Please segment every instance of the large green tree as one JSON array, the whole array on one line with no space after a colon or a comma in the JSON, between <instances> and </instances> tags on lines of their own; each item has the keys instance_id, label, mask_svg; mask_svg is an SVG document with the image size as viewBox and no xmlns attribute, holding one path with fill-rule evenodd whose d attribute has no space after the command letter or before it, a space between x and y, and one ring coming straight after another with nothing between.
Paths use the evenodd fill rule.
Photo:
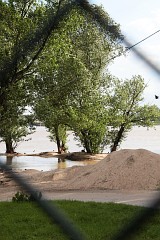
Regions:
<instances>
[{"instance_id":1,"label":"large green tree","mask_svg":"<svg viewBox=\"0 0 160 240\"><path fill-rule=\"evenodd\" d=\"M26 85L32 87L32 81L36 74L36 66L37 66L39 57L53 31L58 28L59 23L64 16L64 15L69 13L71 9L64 4L68 1L45 1L42 5L42 1L34 0L14 0L4 1L0 0L0 124L1 122L0 129L0 137L6 142L6 152L13 152L13 148L12 144L14 139L17 139L19 126L19 122L25 122L24 128L27 126L26 121L22 121L24 112L25 111L26 101L31 105L32 96L28 94L19 94L18 98L15 98L13 90L17 89L19 93L22 88L22 84L26 90ZM11 105L15 106L11 109ZM27 101L25 97L29 98ZM12 98L12 105L11 103L11 97ZM28 87L27 91L30 91ZM17 131L14 131L16 127ZM21 133L23 132L19 129Z\"/></svg>"},{"instance_id":2,"label":"large green tree","mask_svg":"<svg viewBox=\"0 0 160 240\"><path fill-rule=\"evenodd\" d=\"M87 152L98 152L103 150L106 128L104 101L101 95L101 86L107 83L103 81L103 68L107 65L110 58L114 55L116 51L120 52L122 49L119 44L121 37L119 28L103 9L99 9L103 14L109 25L114 25L117 33L116 36L99 28L96 22L94 22L90 16L86 17L83 12L74 8L65 20L65 26L60 29L60 31L54 33L50 40L49 45L47 45L42 57L42 60L45 54L46 64L43 61L39 63L39 74L37 75L35 83L37 91L35 110L37 113L39 118L43 119L44 123L48 125L48 117L50 120L50 127L59 124L63 124L69 126L80 140ZM45 108L49 109L45 120L46 113L41 106L39 106L45 102ZM110 81L110 77L108 77L108 85Z\"/></svg>"},{"instance_id":3,"label":"large green tree","mask_svg":"<svg viewBox=\"0 0 160 240\"><path fill-rule=\"evenodd\" d=\"M31 127L34 119L34 116L30 115L30 116L25 115L26 106L30 104L30 99L29 94L27 91L26 85L22 82L21 83L17 82L16 84L10 86L6 91L7 100L5 103L5 105L1 106L0 113L1 115L0 120L1 118L0 127L0 133L1 141L4 141L6 145L6 152L8 153L12 153L14 152L18 142L22 140L27 134L32 133L33 128Z\"/></svg>"},{"instance_id":4,"label":"large green tree","mask_svg":"<svg viewBox=\"0 0 160 240\"><path fill-rule=\"evenodd\" d=\"M110 124L111 128L108 134L109 134L111 143L111 152L116 151L121 142L123 141L127 134L135 125L140 126L151 127L155 125L157 121L160 117L160 111L156 105L151 105L143 104L143 100L144 100L143 96L144 90L147 86L146 87L143 77L139 76L134 76L130 79L123 80L115 80L115 85L113 89L111 100L109 106L107 103L108 109L108 115L110 118Z\"/></svg>"},{"instance_id":5,"label":"large green tree","mask_svg":"<svg viewBox=\"0 0 160 240\"><path fill-rule=\"evenodd\" d=\"M15 152L14 151L16 144L22 137L27 135L29 123L24 115L25 110L27 105L31 104L31 97L29 94L29 87L35 67L34 64L34 59L38 50L33 47L32 51L27 48L27 41L33 38L34 33L39 25L41 24L41 19L43 15L43 6L38 5L37 1L15 1L11 0L9 1L0 1L0 136L2 140L6 143L6 152L9 153ZM32 45L32 41L30 44Z\"/></svg>"}]
</instances>

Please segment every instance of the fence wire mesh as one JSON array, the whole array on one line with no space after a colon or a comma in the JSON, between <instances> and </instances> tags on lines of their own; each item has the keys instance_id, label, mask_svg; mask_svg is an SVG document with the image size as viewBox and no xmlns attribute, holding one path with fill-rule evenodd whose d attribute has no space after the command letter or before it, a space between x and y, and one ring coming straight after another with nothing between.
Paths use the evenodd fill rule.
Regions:
<instances>
[{"instance_id":1,"label":"fence wire mesh","mask_svg":"<svg viewBox=\"0 0 160 240\"><path fill-rule=\"evenodd\" d=\"M36 193L42 191L39 189L37 189L29 182L23 177L16 173L5 164L0 161L0 168L5 171L7 171L7 174L24 189L27 193L31 193L38 204L47 214L50 219L54 222L60 226L65 234L71 239L79 240L86 239L86 237L64 213L53 204L51 204L47 201L45 199L41 200ZM75 0L65 4L61 9L60 6L55 14L50 14L44 23L42 29L38 29L33 37L22 42L22 45L24 50L23 55L30 51L42 40L42 49L49 38L51 31L55 30L58 26L59 22L69 13L72 7L76 5L81 8L85 12L91 14L96 21L105 29L108 25L100 15L96 12L94 10L87 0ZM156 198L152 201L148 207L144 209L141 213L136 216L114 236L111 238L114 240L121 240L130 239L131 235L133 238L139 230L140 231L145 224L149 224L149 220L151 220L154 215L158 213L157 209L160 207L160 192ZM16 53L13 57L11 62L3 65L1 69L0 79L3 83L3 78L9 71L13 71L17 63L17 59L19 62L22 56L20 52L15 51ZM160 69L149 59L142 53L133 47L131 50L149 67L160 76ZM130 49L132 45L127 39L123 39L124 43L127 49ZM34 56L33 60L37 58L40 53L40 51ZM109 30L114 34L114 27ZM19 75L23 74L23 71L19 71ZM34 64L30 61L30 65Z\"/></svg>"}]
</instances>

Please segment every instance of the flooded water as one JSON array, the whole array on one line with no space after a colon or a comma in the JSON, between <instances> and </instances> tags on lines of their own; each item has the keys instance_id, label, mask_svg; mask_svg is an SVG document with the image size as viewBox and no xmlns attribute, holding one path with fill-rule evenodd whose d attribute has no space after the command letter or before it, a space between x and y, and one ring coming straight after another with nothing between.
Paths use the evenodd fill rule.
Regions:
<instances>
[{"instance_id":1,"label":"flooded water","mask_svg":"<svg viewBox=\"0 0 160 240\"><path fill-rule=\"evenodd\" d=\"M0 158L2 163L4 163L10 166L14 169L19 169L23 170L28 169L35 169L41 171L47 171L57 169L63 169L74 166L84 166L90 164L94 164L97 162L95 161L71 161L69 160L61 161L57 158L52 157L48 158L41 157L35 156L21 156L9 157L1 156Z\"/></svg>"},{"instance_id":2,"label":"flooded water","mask_svg":"<svg viewBox=\"0 0 160 240\"><path fill-rule=\"evenodd\" d=\"M95 161L89 162L91 161L71 161L67 160L63 162L58 161L58 158L45 158L34 156L35 157L29 156L17 156L12 158L3 156L0 156L1 161L10 165L14 168L19 169L31 169L44 170L44 171L56 169L61 169L69 167L76 165L84 165L97 163ZM160 126L156 126L156 129L152 128L148 130L143 127L134 127L132 131L128 135L124 142L121 145L121 149L136 149L141 148L149 150L156 153L160 153ZM25 139L32 139L30 140L21 142L17 147L16 151L22 153L37 153L51 151L57 151L55 142L50 142L49 137L48 139L49 134L44 127L37 127L36 132L30 135ZM67 143L69 152L81 151L83 148L74 138L73 132L69 132ZM0 153L5 153L5 147L4 143L0 143ZM110 150L106 148L104 152L108 152Z\"/></svg>"},{"instance_id":3,"label":"flooded water","mask_svg":"<svg viewBox=\"0 0 160 240\"><path fill-rule=\"evenodd\" d=\"M148 128L140 127L135 126L131 132L130 131L125 141L121 144L121 148L119 149L136 149L140 148L149 150L156 153L160 154L160 125L159 125L154 128L146 129Z\"/></svg>"}]
</instances>

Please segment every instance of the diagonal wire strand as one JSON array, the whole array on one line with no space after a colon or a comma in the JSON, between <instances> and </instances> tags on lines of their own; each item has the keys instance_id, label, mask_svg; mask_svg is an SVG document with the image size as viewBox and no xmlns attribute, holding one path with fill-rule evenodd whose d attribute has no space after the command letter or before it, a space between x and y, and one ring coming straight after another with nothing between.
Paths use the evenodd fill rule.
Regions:
<instances>
[{"instance_id":1,"label":"diagonal wire strand","mask_svg":"<svg viewBox=\"0 0 160 240\"><path fill-rule=\"evenodd\" d=\"M156 215L160 213L158 207L159 209L160 203L160 191L157 195L157 196L150 204L147 208L143 208L145 209L134 217L134 218L130 220L130 222L123 227L118 233L118 234L111 239L112 240L128 240L142 229L144 226L145 225L149 224L149 221Z\"/></svg>"},{"instance_id":2,"label":"diagonal wire strand","mask_svg":"<svg viewBox=\"0 0 160 240\"><path fill-rule=\"evenodd\" d=\"M152 69L150 70L153 70L156 74L160 75L160 68L155 64L148 58L147 57L147 56L135 48L132 48L132 50L135 54L136 55L149 67ZM126 39L124 39L124 43L128 49L131 48L132 44Z\"/></svg>"}]
</instances>

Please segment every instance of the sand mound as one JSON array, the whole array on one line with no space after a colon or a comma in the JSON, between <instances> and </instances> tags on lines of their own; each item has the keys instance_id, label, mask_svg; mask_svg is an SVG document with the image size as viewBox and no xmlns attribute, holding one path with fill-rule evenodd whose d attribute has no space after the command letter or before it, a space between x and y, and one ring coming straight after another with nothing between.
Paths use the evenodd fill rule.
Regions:
<instances>
[{"instance_id":1,"label":"sand mound","mask_svg":"<svg viewBox=\"0 0 160 240\"><path fill-rule=\"evenodd\" d=\"M60 172L60 176L58 178L58 171L53 177L54 182L58 184L59 188L68 189L117 189L140 190L154 190L160 188L160 155L151 152L143 149L133 150L127 150L127 149L111 153L97 164L83 167L74 167L67 169L62 172Z\"/></svg>"}]
</instances>

